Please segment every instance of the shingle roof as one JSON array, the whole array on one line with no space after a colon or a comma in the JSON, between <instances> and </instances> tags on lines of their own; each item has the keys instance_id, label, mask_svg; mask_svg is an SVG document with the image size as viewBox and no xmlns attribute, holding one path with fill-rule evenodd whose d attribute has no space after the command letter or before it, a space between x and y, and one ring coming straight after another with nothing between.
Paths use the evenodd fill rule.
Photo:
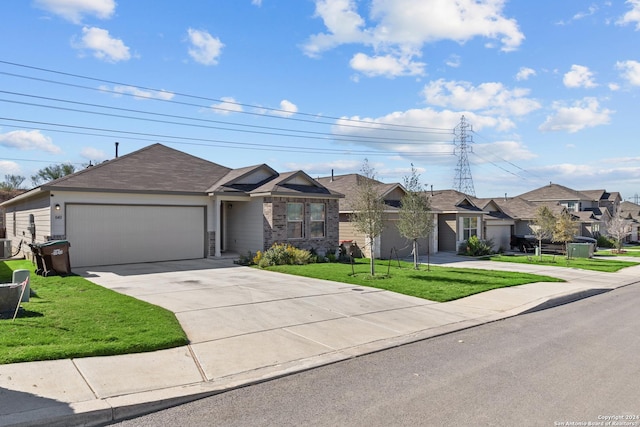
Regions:
<instances>
[{"instance_id":1,"label":"shingle roof","mask_svg":"<svg viewBox=\"0 0 640 427\"><path fill-rule=\"evenodd\" d=\"M275 195L294 196L306 196L313 195L334 198L343 197L343 194L332 190L324 186L316 180L310 177L304 171L293 171L280 174L272 179L268 180L261 185L250 192L252 194L258 194L267 193ZM300 180L308 182L308 184L300 184Z\"/></svg>"},{"instance_id":2,"label":"shingle roof","mask_svg":"<svg viewBox=\"0 0 640 427\"><path fill-rule=\"evenodd\" d=\"M137 151L82 170L42 185L44 190L57 189L107 190L126 191L200 193L205 193L210 186L228 173L231 169L168 147L161 144L154 144Z\"/></svg>"},{"instance_id":3,"label":"shingle roof","mask_svg":"<svg viewBox=\"0 0 640 427\"><path fill-rule=\"evenodd\" d=\"M475 205L474 198L455 190L440 190L436 191L431 191L426 193L430 197L431 207L435 210L445 212L482 212L482 209ZM464 203L464 200L468 200L468 203Z\"/></svg>"},{"instance_id":4,"label":"shingle roof","mask_svg":"<svg viewBox=\"0 0 640 427\"><path fill-rule=\"evenodd\" d=\"M619 208L621 213L625 214L630 214L633 219L640 219L640 205L627 201L623 201L622 203L621 201Z\"/></svg>"},{"instance_id":5,"label":"shingle roof","mask_svg":"<svg viewBox=\"0 0 640 427\"><path fill-rule=\"evenodd\" d=\"M401 184L386 184L376 180L367 178L365 176L358 174L348 174L344 175L341 175L317 178L316 181L331 190L345 195L344 199L340 199L340 211L348 211L352 209L356 195L356 189L361 182L368 179L372 182L376 192L382 197ZM393 206L387 206L393 208L398 208Z\"/></svg>"},{"instance_id":6,"label":"shingle roof","mask_svg":"<svg viewBox=\"0 0 640 427\"><path fill-rule=\"evenodd\" d=\"M519 197L529 201L551 201L574 200L593 200L592 197L583 193L561 185L551 183L549 185L541 187L519 195Z\"/></svg>"}]
</instances>

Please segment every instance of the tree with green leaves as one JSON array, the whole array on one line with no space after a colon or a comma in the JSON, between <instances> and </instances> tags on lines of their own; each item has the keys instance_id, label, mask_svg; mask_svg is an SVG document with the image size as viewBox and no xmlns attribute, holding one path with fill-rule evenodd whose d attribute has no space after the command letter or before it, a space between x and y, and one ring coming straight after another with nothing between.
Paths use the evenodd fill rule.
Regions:
<instances>
[{"instance_id":1,"label":"tree with green leaves","mask_svg":"<svg viewBox=\"0 0 640 427\"><path fill-rule=\"evenodd\" d=\"M26 178L24 176L8 174L4 176L5 180L0 183L0 190L4 191L8 191L19 190L24 189L23 184Z\"/></svg>"},{"instance_id":2,"label":"tree with green leaves","mask_svg":"<svg viewBox=\"0 0 640 427\"><path fill-rule=\"evenodd\" d=\"M552 239L557 219L551 210L546 206L539 206L533 221L530 226L532 233L538 241L538 251L541 261L542 259L542 240L547 239Z\"/></svg>"},{"instance_id":3,"label":"tree with green leaves","mask_svg":"<svg viewBox=\"0 0 640 427\"><path fill-rule=\"evenodd\" d=\"M378 191L378 183L375 179L375 171L369 164L366 158L361 169L362 176L358 176L357 185L354 192L353 213L351 217L355 230L365 235L365 245L368 245L370 249L370 275L375 276L375 242L377 237L380 236L384 228L384 201Z\"/></svg>"},{"instance_id":4,"label":"tree with green leaves","mask_svg":"<svg viewBox=\"0 0 640 427\"><path fill-rule=\"evenodd\" d=\"M572 214L568 210L564 210L557 218L552 237L555 242L563 243L565 247L566 256L568 260L570 256L568 249L568 245L574 238L578 230L578 223L574 219Z\"/></svg>"},{"instance_id":5,"label":"tree with green leaves","mask_svg":"<svg viewBox=\"0 0 640 427\"><path fill-rule=\"evenodd\" d=\"M412 163L411 168L411 175L404 177L404 185L406 192L401 201L401 206L399 212L399 218L397 226L400 234L412 242L414 269L419 269L418 257L419 253L418 239L423 238L428 238L433 230L434 226L433 216L431 212L430 200L419 181L420 177Z\"/></svg>"},{"instance_id":6,"label":"tree with green leaves","mask_svg":"<svg viewBox=\"0 0 640 427\"><path fill-rule=\"evenodd\" d=\"M60 164L56 164L50 165L44 168L39 170L35 175L31 176L32 181L34 186L38 186L43 183L44 183L60 178L64 176L69 175L75 172L75 166L69 163L64 163Z\"/></svg>"}]
</instances>

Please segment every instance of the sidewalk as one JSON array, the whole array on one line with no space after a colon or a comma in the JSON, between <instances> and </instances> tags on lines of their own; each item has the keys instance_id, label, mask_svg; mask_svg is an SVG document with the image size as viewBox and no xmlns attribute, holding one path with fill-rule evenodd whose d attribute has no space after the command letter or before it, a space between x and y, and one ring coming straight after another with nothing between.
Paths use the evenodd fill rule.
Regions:
<instances>
[{"instance_id":1,"label":"sidewalk","mask_svg":"<svg viewBox=\"0 0 640 427\"><path fill-rule=\"evenodd\" d=\"M431 256L431 264L510 271L522 271L564 278L566 283L537 283L493 290L447 303L438 303L385 291L234 266L230 260L201 260L92 268L84 274L90 281L173 310L190 340L189 346L148 353L0 365L0 426L54 425L98 425L147 413L246 385L494 321L530 311L554 306L631 284L640 282L640 266L627 268L617 273L603 273L576 269L471 260L448 254Z\"/></svg>"}]
</instances>

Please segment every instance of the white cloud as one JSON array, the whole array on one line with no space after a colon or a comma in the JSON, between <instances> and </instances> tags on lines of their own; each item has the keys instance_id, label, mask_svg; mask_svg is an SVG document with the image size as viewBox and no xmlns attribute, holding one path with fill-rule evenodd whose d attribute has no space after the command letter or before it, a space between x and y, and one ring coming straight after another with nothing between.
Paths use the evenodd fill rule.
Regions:
<instances>
[{"instance_id":1,"label":"white cloud","mask_svg":"<svg viewBox=\"0 0 640 427\"><path fill-rule=\"evenodd\" d=\"M516 80L519 81L527 80L531 77L536 75L536 71L534 69L527 67L521 67L517 74L516 75Z\"/></svg>"},{"instance_id":2,"label":"white cloud","mask_svg":"<svg viewBox=\"0 0 640 427\"><path fill-rule=\"evenodd\" d=\"M31 150L37 150L55 154L61 153L62 150L57 146L53 144L51 138L43 134L38 130L33 130L29 131L23 130L17 130L2 134L0 134L0 146L19 149L24 151Z\"/></svg>"},{"instance_id":3,"label":"white cloud","mask_svg":"<svg viewBox=\"0 0 640 427\"><path fill-rule=\"evenodd\" d=\"M157 91L149 90L145 90L132 86L126 86L118 85L111 88L103 85L98 88L105 91L114 92L117 94L127 94L132 95L136 99L153 99L170 100L176 95L173 93L168 91L162 90Z\"/></svg>"},{"instance_id":4,"label":"white cloud","mask_svg":"<svg viewBox=\"0 0 640 427\"><path fill-rule=\"evenodd\" d=\"M262 0L252 0L252 4L259 7L262 5Z\"/></svg>"},{"instance_id":5,"label":"white cloud","mask_svg":"<svg viewBox=\"0 0 640 427\"><path fill-rule=\"evenodd\" d=\"M4 175L13 175L20 174L21 172L20 166L16 162L10 161L0 160L0 176L4 177Z\"/></svg>"},{"instance_id":6,"label":"white cloud","mask_svg":"<svg viewBox=\"0 0 640 427\"><path fill-rule=\"evenodd\" d=\"M563 78L563 82L566 87L573 88L577 88L581 87L588 88L592 88L597 86L593 79L593 72L590 71L588 67L574 64L571 68L571 71L567 72Z\"/></svg>"},{"instance_id":7,"label":"white cloud","mask_svg":"<svg viewBox=\"0 0 640 427\"><path fill-rule=\"evenodd\" d=\"M622 77L626 79L630 84L636 86L640 86L640 62L632 60L625 61L620 61L616 63L616 68L622 71Z\"/></svg>"},{"instance_id":8,"label":"white cloud","mask_svg":"<svg viewBox=\"0 0 640 427\"><path fill-rule=\"evenodd\" d=\"M108 19L112 17L115 11L116 5L115 0L35 0L34 4L38 7L60 16L67 20L77 24L81 23L83 16L93 16L102 19Z\"/></svg>"},{"instance_id":9,"label":"white cloud","mask_svg":"<svg viewBox=\"0 0 640 427\"><path fill-rule=\"evenodd\" d=\"M96 162L100 162L105 160L110 157L102 150L91 147L83 147L80 153L81 157L82 157L88 160Z\"/></svg>"},{"instance_id":10,"label":"white cloud","mask_svg":"<svg viewBox=\"0 0 640 427\"><path fill-rule=\"evenodd\" d=\"M355 70L360 72L365 75L370 77L379 76L384 76L389 78L406 75L423 75L425 64L420 62L413 62L410 57L404 57L402 58L391 55L377 56L371 57L363 53L358 53L350 60L350 66Z\"/></svg>"},{"instance_id":11,"label":"white cloud","mask_svg":"<svg viewBox=\"0 0 640 427\"><path fill-rule=\"evenodd\" d=\"M474 86L470 82L460 81L447 81L440 79L431 82L424 87L423 93L428 104L464 110L481 111L492 114L502 114L522 116L540 108L539 102L527 97L530 91L522 88L508 89L501 83L489 82Z\"/></svg>"},{"instance_id":12,"label":"white cloud","mask_svg":"<svg viewBox=\"0 0 640 427\"><path fill-rule=\"evenodd\" d=\"M631 23L631 24L635 23L636 27L636 30L640 30L640 0L627 0L626 3L630 5L631 9L622 17L618 20L617 25L625 25Z\"/></svg>"},{"instance_id":13,"label":"white cloud","mask_svg":"<svg viewBox=\"0 0 640 427\"><path fill-rule=\"evenodd\" d=\"M597 100L593 98L588 97L578 101L571 106L566 106L560 103L554 103L555 114L548 116L546 120L539 128L542 131L565 131L570 133L574 133L583 129L608 124L614 111L601 108Z\"/></svg>"},{"instance_id":14,"label":"white cloud","mask_svg":"<svg viewBox=\"0 0 640 427\"><path fill-rule=\"evenodd\" d=\"M222 97L221 100L222 102L215 104L213 104L209 107L214 110L215 113L223 115L227 115L233 112L243 112L243 107L232 97Z\"/></svg>"},{"instance_id":15,"label":"white cloud","mask_svg":"<svg viewBox=\"0 0 640 427\"><path fill-rule=\"evenodd\" d=\"M458 68L461 64L461 59L459 55L453 54L452 54L445 60L445 64L450 67L454 68Z\"/></svg>"},{"instance_id":16,"label":"white cloud","mask_svg":"<svg viewBox=\"0 0 640 427\"><path fill-rule=\"evenodd\" d=\"M481 144L475 143L473 146L473 151L477 153L480 158L480 162L487 161L495 162L497 157L501 161L515 161L530 160L538 157L538 155L530 151L525 145L518 141L498 141L491 143L485 143Z\"/></svg>"},{"instance_id":17,"label":"white cloud","mask_svg":"<svg viewBox=\"0 0 640 427\"><path fill-rule=\"evenodd\" d=\"M620 90L620 85L616 83L613 82L608 84L608 88L612 91L616 91Z\"/></svg>"},{"instance_id":18,"label":"white cloud","mask_svg":"<svg viewBox=\"0 0 640 427\"><path fill-rule=\"evenodd\" d=\"M206 31L189 28L188 31L188 36L191 46L188 50L189 55L197 62L204 65L216 65L224 45L219 38L215 38Z\"/></svg>"},{"instance_id":19,"label":"white cloud","mask_svg":"<svg viewBox=\"0 0 640 427\"><path fill-rule=\"evenodd\" d=\"M289 117L293 115L298 112L298 108L295 104L285 99L280 102L280 106L279 110L281 111L276 111L275 114L278 115L285 117Z\"/></svg>"},{"instance_id":20,"label":"white cloud","mask_svg":"<svg viewBox=\"0 0 640 427\"><path fill-rule=\"evenodd\" d=\"M502 11L504 0L461 0L454 2L447 0L377 0L372 2L369 15L371 25L367 27L367 21L358 12L356 0L316 0L315 16L322 19L328 32L311 35L302 50L309 56L316 57L323 52L344 44L359 44L371 47L376 54L362 56L357 61L352 60L352 66L375 63L361 61L367 58L385 58L385 63L366 70L377 70L384 64L388 69L389 57L395 57L400 64L420 64L419 68L410 67L414 73L407 73L407 68L398 67L399 75L413 74L425 65L413 61L413 57L419 57L423 44L446 40L453 40L461 44L478 36L500 41L503 52L517 49L524 39L515 20L504 17ZM366 74L388 76L389 72Z\"/></svg>"},{"instance_id":21,"label":"white cloud","mask_svg":"<svg viewBox=\"0 0 640 427\"><path fill-rule=\"evenodd\" d=\"M93 56L101 60L109 62L117 62L131 59L130 48L126 46L121 39L113 38L107 30L95 27L83 27L83 34L79 42L73 41L72 46L77 49L87 49L93 51Z\"/></svg>"}]
</instances>

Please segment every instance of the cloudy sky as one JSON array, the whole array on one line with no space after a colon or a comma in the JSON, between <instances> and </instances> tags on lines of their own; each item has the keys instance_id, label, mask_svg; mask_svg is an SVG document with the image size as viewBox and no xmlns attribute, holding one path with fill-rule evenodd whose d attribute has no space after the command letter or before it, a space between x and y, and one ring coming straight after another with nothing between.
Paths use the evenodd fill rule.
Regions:
<instances>
[{"instance_id":1,"label":"cloudy sky","mask_svg":"<svg viewBox=\"0 0 640 427\"><path fill-rule=\"evenodd\" d=\"M0 51L0 179L11 173L29 177L48 164L70 162L79 167L113 158L116 140L121 155L158 142L232 168L264 163L281 172L302 169L314 177L359 172L365 158L384 182L402 182L413 164L420 172L422 182L437 189L454 188L461 142L466 144L474 190L478 197L513 196L552 182L580 190L595 189L618 191L630 201L640 192L640 156L638 140L640 74L640 0L585 1L427 0L224 0L174 2L94 0L33 0L1 2ZM460 128L462 116L468 126Z\"/></svg>"}]
</instances>

